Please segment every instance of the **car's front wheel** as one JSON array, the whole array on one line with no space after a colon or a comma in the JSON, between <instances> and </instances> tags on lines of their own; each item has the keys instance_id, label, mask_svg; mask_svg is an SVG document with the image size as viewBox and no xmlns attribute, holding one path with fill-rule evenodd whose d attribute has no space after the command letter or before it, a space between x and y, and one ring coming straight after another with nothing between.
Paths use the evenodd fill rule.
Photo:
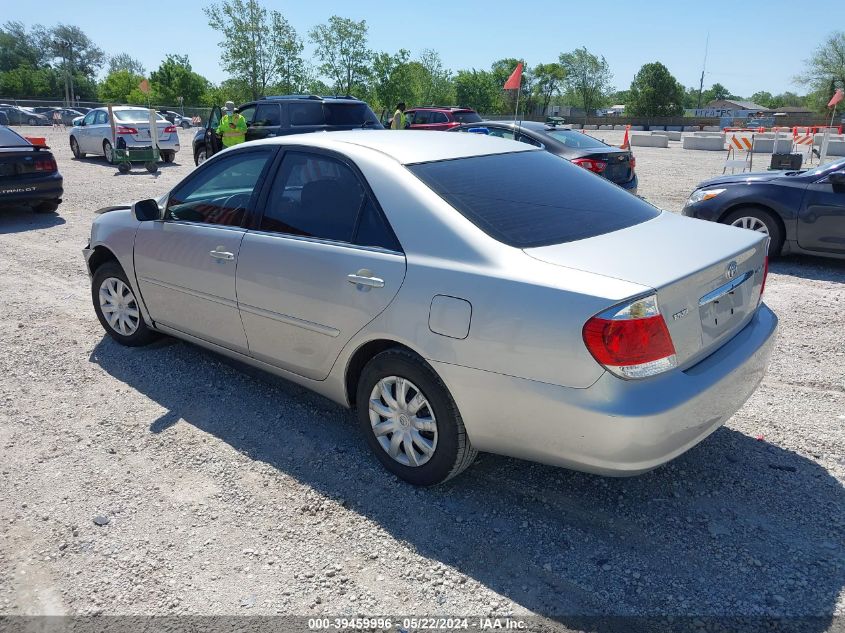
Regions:
<instances>
[{"instance_id":1,"label":"car's front wheel","mask_svg":"<svg viewBox=\"0 0 845 633\"><path fill-rule=\"evenodd\" d=\"M92 278L92 300L97 317L103 327L112 338L123 345L132 347L146 345L155 340L158 335L146 325L141 314L138 302L123 270L117 262L109 261L97 268Z\"/></svg>"},{"instance_id":2,"label":"car's front wheel","mask_svg":"<svg viewBox=\"0 0 845 633\"><path fill-rule=\"evenodd\" d=\"M781 252L784 240L783 232L779 223L769 211L757 207L746 206L735 209L722 220L725 224L759 232L769 236L770 242L768 254L773 257L778 256Z\"/></svg>"},{"instance_id":3,"label":"car's front wheel","mask_svg":"<svg viewBox=\"0 0 845 633\"><path fill-rule=\"evenodd\" d=\"M207 153L205 148L201 146L197 151L195 155L195 164L198 166L204 163L207 159Z\"/></svg>"},{"instance_id":4,"label":"car's front wheel","mask_svg":"<svg viewBox=\"0 0 845 633\"><path fill-rule=\"evenodd\" d=\"M402 479L415 485L427 486L441 483L459 474L471 464L478 452L472 447L460 414L450 393L433 369L422 359L409 351L397 348L382 352L369 361L362 373L358 384L356 401L359 423L370 447L385 468Z\"/></svg>"},{"instance_id":5,"label":"car's front wheel","mask_svg":"<svg viewBox=\"0 0 845 633\"><path fill-rule=\"evenodd\" d=\"M73 156L78 159L85 157L85 153L80 151L77 139L72 136L70 140L70 145Z\"/></svg>"}]
</instances>

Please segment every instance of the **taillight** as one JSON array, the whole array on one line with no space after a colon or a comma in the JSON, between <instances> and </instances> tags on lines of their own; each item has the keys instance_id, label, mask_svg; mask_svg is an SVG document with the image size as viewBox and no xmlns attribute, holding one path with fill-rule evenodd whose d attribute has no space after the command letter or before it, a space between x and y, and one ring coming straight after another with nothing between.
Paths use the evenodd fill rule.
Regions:
<instances>
[{"instance_id":1,"label":"taillight","mask_svg":"<svg viewBox=\"0 0 845 633\"><path fill-rule=\"evenodd\" d=\"M138 135L138 131L135 127L122 126L118 126L116 129L116 134L121 135Z\"/></svg>"},{"instance_id":2,"label":"taillight","mask_svg":"<svg viewBox=\"0 0 845 633\"><path fill-rule=\"evenodd\" d=\"M587 348L595 359L609 371L623 378L642 378L661 373L673 368L677 365L676 352L663 316L660 314L656 294L605 311L591 318L583 327L582 335Z\"/></svg>"},{"instance_id":3,"label":"taillight","mask_svg":"<svg viewBox=\"0 0 845 633\"><path fill-rule=\"evenodd\" d=\"M51 158L39 158L34 161L34 167L35 171L40 171L53 172L57 171L57 164L54 158L50 157Z\"/></svg>"},{"instance_id":4,"label":"taillight","mask_svg":"<svg viewBox=\"0 0 845 633\"><path fill-rule=\"evenodd\" d=\"M570 161L579 166L595 173L602 173L608 164L605 162L588 158L580 158Z\"/></svg>"},{"instance_id":5,"label":"taillight","mask_svg":"<svg viewBox=\"0 0 845 633\"><path fill-rule=\"evenodd\" d=\"M629 165L631 170L634 171L636 166L636 160L635 158L632 154L630 158Z\"/></svg>"},{"instance_id":6,"label":"taillight","mask_svg":"<svg viewBox=\"0 0 845 633\"><path fill-rule=\"evenodd\" d=\"M164 128L163 133L168 134L173 133L177 133L177 129L175 125L171 125Z\"/></svg>"},{"instance_id":7,"label":"taillight","mask_svg":"<svg viewBox=\"0 0 845 633\"><path fill-rule=\"evenodd\" d=\"M761 300L764 291L768 273L768 269L769 259L767 255L764 259L763 273L763 277L760 292L760 296Z\"/></svg>"}]
</instances>

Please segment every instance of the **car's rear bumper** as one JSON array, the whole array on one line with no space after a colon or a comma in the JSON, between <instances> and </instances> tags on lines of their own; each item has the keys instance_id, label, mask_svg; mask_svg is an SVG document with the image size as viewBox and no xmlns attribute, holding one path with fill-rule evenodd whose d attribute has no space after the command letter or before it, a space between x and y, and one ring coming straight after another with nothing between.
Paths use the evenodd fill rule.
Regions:
<instances>
[{"instance_id":1,"label":"car's rear bumper","mask_svg":"<svg viewBox=\"0 0 845 633\"><path fill-rule=\"evenodd\" d=\"M765 373L773 347L778 320L764 303L746 327L712 355L685 371L675 371L648 379L625 381L607 372L588 389L574 389L438 362L432 364L448 386L459 408L471 441L480 450L606 475L619 476L635 475L652 469L676 457L700 442L733 415L753 393Z\"/></svg>"},{"instance_id":2,"label":"car's rear bumper","mask_svg":"<svg viewBox=\"0 0 845 633\"><path fill-rule=\"evenodd\" d=\"M159 139L158 146L160 150L175 151L180 151L180 143L177 134L171 134L169 139L165 140ZM126 141L127 148L136 148L151 147L152 143L151 139L135 139L129 136L119 136Z\"/></svg>"},{"instance_id":3,"label":"car's rear bumper","mask_svg":"<svg viewBox=\"0 0 845 633\"><path fill-rule=\"evenodd\" d=\"M0 207L11 207L33 205L46 201L55 201L60 202L63 194L63 179L60 172L35 179L23 178L17 181L5 182L0 182Z\"/></svg>"}]
</instances>

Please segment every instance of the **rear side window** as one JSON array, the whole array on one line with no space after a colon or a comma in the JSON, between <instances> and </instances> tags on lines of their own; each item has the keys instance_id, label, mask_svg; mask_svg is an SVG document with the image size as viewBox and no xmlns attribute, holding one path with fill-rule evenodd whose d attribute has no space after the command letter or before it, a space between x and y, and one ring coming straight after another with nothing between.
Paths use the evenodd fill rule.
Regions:
<instances>
[{"instance_id":1,"label":"rear side window","mask_svg":"<svg viewBox=\"0 0 845 633\"><path fill-rule=\"evenodd\" d=\"M482 119L477 113L470 111L457 111L452 113L455 120L461 123L474 123L482 121Z\"/></svg>"},{"instance_id":2,"label":"rear side window","mask_svg":"<svg viewBox=\"0 0 845 633\"><path fill-rule=\"evenodd\" d=\"M366 104L362 103L325 103L324 106L326 124L331 125L352 125L363 126L364 122L378 123L378 119Z\"/></svg>"},{"instance_id":3,"label":"rear side window","mask_svg":"<svg viewBox=\"0 0 845 633\"><path fill-rule=\"evenodd\" d=\"M324 122L324 117L322 104L318 102L306 102L304 103L293 103L289 104L291 125L295 126L314 125L322 125Z\"/></svg>"},{"instance_id":4,"label":"rear side window","mask_svg":"<svg viewBox=\"0 0 845 633\"><path fill-rule=\"evenodd\" d=\"M546 132L555 139L561 142L568 147L578 149L606 149L607 145L596 139L584 133L565 130L556 130Z\"/></svg>"},{"instance_id":5,"label":"rear side window","mask_svg":"<svg viewBox=\"0 0 845 633\"><path fill-rule=\"evenodd\" d=\"M409 165L411 171L459 212L492 237L503 243L519 248L528 248L580 240L627 228L658 216L660 211L606 180L545 151L528 151Z\"/></svg>"},{"instance_id":6,"label":"rear side window","mask_svg":"<svg viewBox=\"0 0 845 633\"><path fill-rule=\"evenodd\" d=\"M449 120L445 114L441 112L430 112L430 123L447 123Z\"/></svg>"},{"instance_id":7,"label":"rear side window","mask_svg":"<svg viewBox=\"0 0 845 633\"><path fill-rule=\"evenodd\" d=\"M0 147L26 146L31 144L11 129L4 127L0 127Z\"/></svg>"}]
</instances>

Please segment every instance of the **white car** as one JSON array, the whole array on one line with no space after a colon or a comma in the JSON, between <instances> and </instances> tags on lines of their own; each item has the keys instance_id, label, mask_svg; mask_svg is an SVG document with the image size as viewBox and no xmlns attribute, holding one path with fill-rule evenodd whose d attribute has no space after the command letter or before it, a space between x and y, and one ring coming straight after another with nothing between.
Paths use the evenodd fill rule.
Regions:
<instances>
[{"instance_id":1,"label":"white car","mask_svg":"<svg viewBox=\"0 0 845 633\"><path fill-rule=\"evenodd\" d=\"M103 155L109 162L113 162L112 132L107 108L98 108L90 111L81 119L75 119L70 134L70 146L75 158L81 158L89 154ZM115 143L124 140L128 148L151 146L151 140L148 108L122 106L112 108L115 120ZM156 113L156 124L158 131L158 145L164 162L172 162L180 148L177 127Z\"/></svg>"}]
</instances>

